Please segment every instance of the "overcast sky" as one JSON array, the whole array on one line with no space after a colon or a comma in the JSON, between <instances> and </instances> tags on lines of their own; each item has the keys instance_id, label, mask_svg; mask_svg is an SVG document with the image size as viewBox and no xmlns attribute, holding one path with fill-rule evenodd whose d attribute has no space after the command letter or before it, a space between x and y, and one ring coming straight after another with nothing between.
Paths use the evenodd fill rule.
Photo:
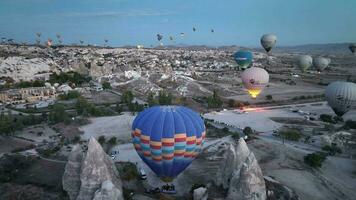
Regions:
<instances>
[{"instance_id":1,"label":"overcast sky","mask_svg":"<svg viewBox=\"0 0 356 200\"><path fill-rule=\"evenodd\" d=\"M108 39L111 45L116 46L141 44L146 45L157 45L156 33L164 35L163 44L180 44L228 45L259 46L259 39L263 33L275 33L278 37L278 45L284 46L289 45L324 43L356 42L356 0L235 0L0 0L0 37L12 38L17 41L34 42L36 38L35 33L41 31L43 39L54 38L57 33L62 35L64 43L79 43L79 40L83 40L87 43L100 45L104 44L104 39ZM174 36L175 42L169 41L169 36ZM180 36L181 31L185 33L185 38ZM196 27L197 31L193 32L191 27ZM209 31L213 28L215 33Z\"/></svg>"}]
</instances>

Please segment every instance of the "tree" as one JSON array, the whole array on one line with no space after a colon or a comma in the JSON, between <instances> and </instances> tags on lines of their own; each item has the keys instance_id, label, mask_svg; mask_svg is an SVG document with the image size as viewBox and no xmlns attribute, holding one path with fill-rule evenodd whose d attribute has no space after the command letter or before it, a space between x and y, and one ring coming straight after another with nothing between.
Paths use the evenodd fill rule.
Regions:
<instances>
[{"instance_id":1,"label":"tree","mask_svg":"<svg viewBox=\"0 0 356 200\"><path fill-rule=\"evenodd\" d=\"M5 115L5 114L3 111L0 115L0 134L8 135L14 132L15 130L14 125L13 127L13 123L10 116L9 115Z\"/></svg>"},{"instance_id":2,"label":"tree","mask_svg":"<svg viewBox=\"0 0 356 200\"><path fill-rule=\"evenodd\" d=\"M243 133L248 136L254 133L253 132L253 131L251 127L246 127L243 129Z\"/></svg>"},{"instance_id":3,"label":"tree","mask_svg":"<svg viewBox=\"0 0 356 200\"><path fill-rule=\"evenodd\" d=\"M132 103L132 102L134 98L134 97L133 93L129 90L125 91L124 91L122 95L122 102L127 104Z\"/></svg>"},{"instance_id":4,"label":"tree","mask_svg":"<svg viewBox=\"0 0 356 200\"><path fill-rule=\"evenodd\" d=\"M106 139L104 135L102 135L98 138L98 142L102 145L105 143Z\"/></svg>"},{"instance_id":5,"label":"tree","mask_svg":"<svg viewBox=\"0 0 356 200\"><path fill-rule=\"evenodd\" d=\"M235 100L233 99L229 99L228 103L229 107L235 107Z\"/></svg>"},{"instance_id":6,"label":"tree","mask_svg":"<svg viewBox=\"0 0 356 200\"><path fill-rule=\"evenodd\" d=\"M147 104L148 102L149 107L151 107L158 104L155 98L154 99L154 95L151 91L148 95L147 100Z\"/></svg>"},{"instance_id":7,"label":"tree","mask_svg":"<svg viewBox=\"0 0 356 200\"><path fill-rule=\"evenodd\" d=\"M268 100L272 100L273 99L272 95L266 95L266 99Z\"/></svg>"},{"instance_id":8,"label":"tree","mask_svg":"<svg viewBox=\"0 0 356 200\"><path fill-rule=\"evenodd\" d=\"M302 136L300 132L301 131L299 131L295 129L287 129L283 130L280 130L278 133L281 138L282 136L283 142L283 144L285 139L293 141L299 141L299 140Z\"/></svg>"},{"instance_id":9,"label":"tree","mask_svg":"<svg viewBox=\"0 0 356 200\"><path fill-rule=\"evenodd\" d=\"M216 90L215 89L212 96L208 97L207 101L208 105L208 108L220 108L223 104L223 103L218 94Z\"/></svg>"},{"instance_id":10,"label":"tree","mask_svg":"<svg viewBox=\"0 0 356 200\"><path fill-rule=\"evenodd\" d=\"M110 138L108 142L110 145L116 145L117 143L117 138L114 136Z\"/></svg>"},{"instance_id":11,"label":"tree","mask_svg":"<svg viewBox=\"0 0 356 200\"><path fill-rule=\"evenodd\" d=\"M110 82L105 81L105 82L102 83L103 90L104 89L111 89L112 88Z\"/></svg>"},{"instance_id":12,"label":"tree","mask_svg":"<svg viewBox=\"0 0 356 200\"><path fill-rule=\"evenodd\" d=\"M55 104L50 112L49 116L49 120L53 123L57 123L66 121L68 119L68 115L65 110L65 106L61 104Z\"/></svg>"},{"instance_id":13,"label":"tree","mask_svg":"<svg viewBox=\"0 0 356 200\"><path fill-rule=\"evenodd\" d=\"M332 116L327 114L322 114L321 113L320 118L321 121L333 124L337 123L334 121Z\"/></svg>"},{"instance_id":14,"label":"tree","mask_svg":"<svg viewBox=\"0 0 356 200\"><path fill-rule=\"evenodd\" d=\"M313 154L309 154L305 156L304 157L304 162L310 166L314 168L319 168L321 167L323 162L325 161L326 157L325 155L318 153L311 153Z\"/></svg>"},{"instance_id":15,"label":"tree","mask_svg":"<svg viewBox=\"0 0 356 200\"><path fill-rule=\"evenodd\" d=\"M166 91L161 90L160 92L159 90L158 103L161 105L172 105L172 96L171 94L166 92Z\"/></svg>"}]
</instances>

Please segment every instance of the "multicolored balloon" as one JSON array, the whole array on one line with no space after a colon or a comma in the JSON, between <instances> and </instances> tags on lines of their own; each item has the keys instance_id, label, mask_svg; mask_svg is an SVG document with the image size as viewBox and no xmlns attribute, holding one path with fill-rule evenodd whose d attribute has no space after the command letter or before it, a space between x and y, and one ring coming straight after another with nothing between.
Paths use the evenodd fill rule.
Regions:
<instances>
[{"instance_id":1,"label":"multicolored balloon","mask_svg":"<svg viewBox=\"0 0 356 200\"><path fill-rule=\"evenodd\" d=\"M253 59L253 54L251 52L247 51L239 51L234 54L234 58L236 62L240 67L240 68L245 69L246 69L251 66Z\"/></svg>"},{"instance_id":2,"label":"multicolored balloon","mask_svg":"<svg viewBox=\"0 0 356 200\"><path fill-rule=\"evenodd\" d=\"M252 98L256 98L261 92L268 83L269 81L269 75L267 71L261 68L256 67L252 67L247 69L241 75L242 82L245 87Z\"/></svg>"},{"instance_id":3,"label":"multicolored balloon","mask_svg":"<svg viewBox=\"0 0 356 200\"><path fill-rule=\"evenodd\" d=\"M132 126L132 131L133 143L138 154L141 158L152 170L160 179L166 182L170 182L189 166L191 162L195 159L200 152L205 139L205 126L203 121L199 114L183 106L156 106L143 110L135 119Z\"/></svg>"},{"instance_id":4,"label":"multicolored balloon","mask_svg":"<svg viewBox=\"0 0 356 200\"><path fill-rule=\"evenodd\" d=\"M356 84L349 82L345 82L337 81L328 85L325 91L325 97L329 105L334 111L338 116L342 116L350 110L351 110L352 106L356 104Z\"/></svg>"}]
</instances>

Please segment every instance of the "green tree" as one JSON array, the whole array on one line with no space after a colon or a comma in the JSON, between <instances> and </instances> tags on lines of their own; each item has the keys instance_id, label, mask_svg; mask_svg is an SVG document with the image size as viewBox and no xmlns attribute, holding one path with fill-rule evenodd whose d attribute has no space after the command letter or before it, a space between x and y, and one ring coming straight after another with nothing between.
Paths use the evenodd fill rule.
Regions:
<instances>
[{"instance_id":1,"label":"green tree","mask_svg":"<svg viewBox=\"0 0 356 200\"><path fill-rule=\"evenodd\" d=\"M134 98L134 97L133 93L129 90L125 91L124 91L122 95L122 102L128 104L132 102Z\"/></svg>"},{"instance_id":2,"label":"green tree","mask_svg":"<svg viewBox=\"0 0 356 200\"><path fill-rule=\"evenodd\" d=\"M103 89L112 89L110 82L104 81L102 84Z\"/></svg>"},{"instance_id":3,"label":"green tree","mask_svg":"<svg viewBox=\"0 0 356 200\"><path fill-rule=\"evenodd\" d=\"M272 95L266 95L266 99L268 100L272 100L273 99Z\"/></svg>"},{"instance_id":4,"label":"green tree","mask_svg":"<svg viewBox=\"0 0 356 200\"><path fill-rule=\"evenodd\" d=\"M207 101L208 105L208 108L220 108L223 104L223 103L216 90L214 90L213 95L209 97L208 97Z\"/></svg>"},{"instance_id":5,"label":"green tree","mask_svg":"<svg viewBox=\"0 0 356 200\"><path fill-rule=\"evenodd\" d=\"M114 136L110 138L108 142L110 145L116 145L117 143L117 138Z\"/></svg>"},{"instance_id":6,"label":"green tree","mask_svg":"<svg viewBox=\"0 0 356 200\"><path fill-rule=\"evenodd\" d=\"M150 92L148 95L147 100L147 102L149 106L150 107L154 106L158 104L154 96L154 93Z\"/></svg>"},{"instance_id":7,"label":"green tree","mask_svg":"<svg viewBox=\"0 0 356 200\"><path fill-rule=\"evenodd\" d=\"M68 119L68 115L65 110L65 106L61 104L56 104L52 107L54 108L50 111L49 118L49 119L52 123L56 123L63 122Z\"/></svg>"},{"instance_id":8,"label":"green tree","mask_svg":"<svg viewBox=\"0 0 356 200\"><path fill-rule=\"evenodd\" d=\"M105 143L106 139L104 135L102 135L98 138L98 142L102 145Z\"/></svg>"},{"instance_id":9,"label":"green tree","mask_svg":"<svg viewBox=\"0 0 356 200\"><path fill-rule=\"evenodd\" d=\"M161 105L172 105L172 96L171 94L166 92L166 91L161 90L160 92L159 90L158 103Z\"/></svg>"},{"instance_id":10,"label":"green tree","mask_svg":"<svg viewBox=\"0 0 356 200\"><path fill-rule=\"evenodd\" d=\"M248 136L254 133L253 132L253 131L251 127L246 127L243 129L243 133Z\"/></svg>"},{"instance_id":11,"label":"green tree","mask_svg":"<svg viewBox=\"0 0 356 200\"><path fill-rule=\"evenodd\" d=\"M6 113L2 112L0 115L0 134L4 135L8 135L12 134L15 130L14 125L13 127L13 122L10 116L4 114Z\"/></svg>"},{"instance_id":12,"label":"green tree","mask_svg":"<svg viewBox=\"0 0 356 200\"><path fill-rule=\"evenodd\" d=\"M325 155L318 153L311 153L313 154L309 154L305 156L304 157L304 162L310 166L314 168L319 168L321 167L323 162L325 161L326 157Z\"/></svg>"}]
</instances>

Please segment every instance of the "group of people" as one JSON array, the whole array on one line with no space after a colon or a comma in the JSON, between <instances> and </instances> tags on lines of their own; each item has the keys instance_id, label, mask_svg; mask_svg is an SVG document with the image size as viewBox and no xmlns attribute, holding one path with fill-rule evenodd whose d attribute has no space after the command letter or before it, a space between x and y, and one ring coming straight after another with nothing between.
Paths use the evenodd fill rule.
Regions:
<instances>
[{"instance_id":1,"label":"group of people","mask_svg":"<svg viewBox=\"0 0 356 200\"><path fill-rule=\"evenodd\" d=\"M162 188L163 191L175 191L175 187L172 183L171 185L167 184L165 185L163 185Z\"/></svg>"}]
</instances>

